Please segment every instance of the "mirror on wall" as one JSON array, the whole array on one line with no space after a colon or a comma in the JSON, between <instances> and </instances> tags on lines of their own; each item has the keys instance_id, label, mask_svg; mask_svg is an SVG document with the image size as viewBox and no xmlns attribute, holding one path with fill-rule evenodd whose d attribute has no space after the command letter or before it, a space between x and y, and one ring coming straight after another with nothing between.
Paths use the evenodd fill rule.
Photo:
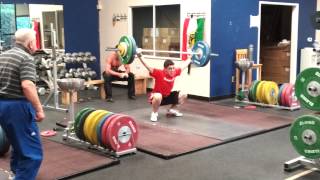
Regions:
<instances>
[{"instance_id":1,"label":"mirror on wall","mask_svg":"<svg viewBox=\"0 0 320 180\"><path fill-rule=\"evenodd\" d=\"M52 48L50 26L51 22L56 33L56 44L58 49L64 49L64 26L63 5L54 5L32 4L0 4L0 41L1 45L0 47L4 50L11 48L14 43L14 34L17 29L24 28L30 28L34 29L37 33L37 45L39 49L48 49Z\"/></svg>"}]
</instances>

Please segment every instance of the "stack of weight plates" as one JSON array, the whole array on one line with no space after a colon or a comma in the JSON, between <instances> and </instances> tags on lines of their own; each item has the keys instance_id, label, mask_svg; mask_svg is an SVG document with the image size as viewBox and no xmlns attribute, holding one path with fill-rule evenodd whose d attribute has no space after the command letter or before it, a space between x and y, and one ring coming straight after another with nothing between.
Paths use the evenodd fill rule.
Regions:
<instances>
[{"instance_id":1,"label":"stack of weight plates","mask_svg":"<svg viewBox=\"0 0 320 180\"><path fill-rule=\"evenodd\" d=\"M119 53L122 64L131 64L133 61L135 57L136 51L137 48L136 43L133 37L131 36L122 36L120 39L120 40L117 47L120 51L117 53Z\"/></svg>"},{"instance_id":2,"label":"stack of weight plates","mask_svg":"<svg viewBox=\"0 0 320 180\"><path fill-rule=\"evenodd\" d=\"M258 102L266 104L270 104L274 105L277 104L278 100L278 97L279 89L276 83L271 81L254 81L249 89L249 100L254 102Z\"/></svg>"},{"instance_id":3,"label":"stack of weight plates","mask_svg":"<svg viewBox=\"0 0 320 180\"><path fill-rule=\"evenodd\" d=\"M285 83L280 86L278 98L278 104L282 106L291 107L300 105L299 104L299 102L296 96L295 97L295 92L294 85L289 83Z\"/></svg>"},{"instance_id":4,"label":"stack of weight plates","mask_svg":"<svg viewBox=\"0 0 320 180\"><path fill-rule=\"evenodd\" d=\"M80 140L86 141L94 145L98 145L112 150L116 152L119 152L134 148L135 148L137 142L138 136L138 128L133 118L127 115L118 114L104 110L96 110L92 108L85 108L78 112L75 118L74 128L77 136Z\"/></svg>"},{"instance_id":5,"label":"stack of weight plates","mask_svg":"<svg viewBox=\"0 0 320 180\"><path fill-rule=\"evenodd\" d=\"M290 139L293 146L298 153L303 156L310 159L320 159L320 119L319 115L309 114L311 115L304 115L297 118L291 126L290 131ZM320 68L308 68L301 72L298 76L295 83L295 94L299 100L300 104L308 109L318 111L320 110ZM292 91L291 89L286 91Z\"/></svg>"}]
</instances>

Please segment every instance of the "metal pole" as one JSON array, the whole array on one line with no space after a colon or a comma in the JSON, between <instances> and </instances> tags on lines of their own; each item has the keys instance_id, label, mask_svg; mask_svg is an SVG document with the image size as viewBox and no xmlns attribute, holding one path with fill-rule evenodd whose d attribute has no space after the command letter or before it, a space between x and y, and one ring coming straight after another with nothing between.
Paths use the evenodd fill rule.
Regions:
<instances>
[{"instance_id":1,"label":"metal pole","mask_svg":"<svg viewBox=\"0 0 320 180\"><path fill-rule=\"evenodd\" d=\"M51 37L52 49L52 53L53 69L53 75L54 91L54 106L55 108L59 108L58 100L58 96L57 81L56 82L57 78L57 70L56 53L56 36L55 31L53 27L53 23L50 24L51 30Z\"/></svg>"}]
</instances>

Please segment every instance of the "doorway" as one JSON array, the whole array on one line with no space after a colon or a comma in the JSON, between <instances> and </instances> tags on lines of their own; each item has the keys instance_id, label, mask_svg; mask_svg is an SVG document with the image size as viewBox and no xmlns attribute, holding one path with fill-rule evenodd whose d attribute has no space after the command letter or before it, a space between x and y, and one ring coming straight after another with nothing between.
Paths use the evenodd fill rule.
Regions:
<instances>
[{"instance_id":1,"label":"doorway","mask_svg":"<svg viewBox=\"0 0 320 180\"><path fill-rule=\"evenodd\" d=\"M262 75L261 79L264 80L273 81L279 84L294 82L296 77L297 57L298 12L298 4L285 3L265 2L260 2L260 27L258 43L258 59L260 64L263 64L262 69Z\"/></svg>"}]
</instances>

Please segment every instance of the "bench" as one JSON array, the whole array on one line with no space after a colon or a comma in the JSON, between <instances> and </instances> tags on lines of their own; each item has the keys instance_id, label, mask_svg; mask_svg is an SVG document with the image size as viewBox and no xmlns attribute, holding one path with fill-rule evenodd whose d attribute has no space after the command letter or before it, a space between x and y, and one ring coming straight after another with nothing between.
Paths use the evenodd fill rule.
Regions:
<instances>
[{"instance_id":1,"label":"bench","mask_svg":"<svg viewBox=\"0 0 320 180\"><path fill-rule=\"evenodd\" d=\"M138 95L146 94L147 92L147 84L149 79L152 79L152 77L146 76L141 76L137 75L139 76L135 76L135 94ZM86 81L85 83L86 87L88 85L98 85L99 87L99 92L101 99L105 99L106 96L104 88L104 80L89 80L91 81ZM62 91L62 104L68 105L70 101L70 93L66 91ZM77 93L73 93L73 98L72 96L73 102L77 102L78 100Z\"/></svg>"}]
</instances>

